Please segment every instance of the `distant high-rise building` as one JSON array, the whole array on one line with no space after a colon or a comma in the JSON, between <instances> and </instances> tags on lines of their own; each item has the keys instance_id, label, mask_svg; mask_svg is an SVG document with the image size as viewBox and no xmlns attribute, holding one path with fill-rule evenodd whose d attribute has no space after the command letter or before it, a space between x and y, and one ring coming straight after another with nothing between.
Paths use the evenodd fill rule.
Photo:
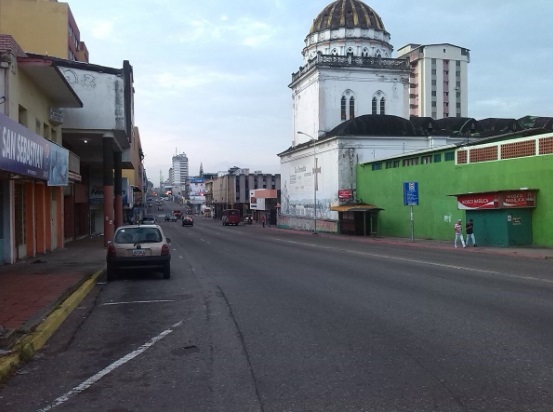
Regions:
<instances>
[{"instance_id":1,"label":"distant high-rise building","mask_svg":"<svg viewBox=\"0 0 553 412\"><path fill-rule=\"evenodd\" d=\"M428 117L435 119L450 117L468 117L468 98L467 94L468 88L468 64L470 60L470 53L468 49L446 43L425 45L409 44L399 49L398 58L408 58L411 68L409 87L409 107L411 116Z\"/></svg>"},{"instance_id":2,"label":"distant high-rise building","mask_svg":"<svg viewBox=\"0 0 553 412\"><path fill-rule=\"evenodd\" d=\"M172 184L176 186L185 186L187 182L189 175L189 165L188 158L185 153L181 153L172 157Z\"/></svg>"},{"instance_id":3,"label":"distant high-rise building","mask_svg":"<svg viewBox=\"0 0 553 412\"><path fill-rule=\"evenodd\" d=\"M85 43L80 40L80 32L68 4L63 2L42 0L42 1L0 0L0 33L10 34L22 48L26 52L50 56L76 61L89 62L89 56Z\"/></svg>"}]
</instances>

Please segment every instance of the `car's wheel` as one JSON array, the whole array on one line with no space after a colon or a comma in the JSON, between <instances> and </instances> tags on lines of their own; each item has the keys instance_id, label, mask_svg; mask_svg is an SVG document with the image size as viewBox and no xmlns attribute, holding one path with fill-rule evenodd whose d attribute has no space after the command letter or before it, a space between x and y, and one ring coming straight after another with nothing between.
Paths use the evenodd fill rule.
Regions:
<instances>
[{"instance_id":1,"label":"car's wheel","mask_svg":"<svg viewBox=\"0 0 553 412\"><path fill-rule=\"evenodd\" d=\"M170 273L170 264L167 264L163 269L163 278L166 279L170 279L171 274Z\"/></svg>"},{"instance_id":2,"label":"car's wheel","mask_svg":"<svg viewBox=\"0 0 553 412\"><path fill-rule=\"evenodd\" d=\"M109 265L108 263L106 271L106 278L107 282L110 282L116 279L116 275L117 275L115 267L112 266L114 265Z\"/></svg>"}]
</instances>

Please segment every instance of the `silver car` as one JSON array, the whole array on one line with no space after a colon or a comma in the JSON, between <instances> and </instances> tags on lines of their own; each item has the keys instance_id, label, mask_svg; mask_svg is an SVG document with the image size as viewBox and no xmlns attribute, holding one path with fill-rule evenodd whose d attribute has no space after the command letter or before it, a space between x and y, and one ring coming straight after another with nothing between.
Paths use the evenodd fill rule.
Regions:
<instances>
[{"instance_id":1,"label":"silver car","mask_svg":"<svg viewBox=\"0 0 553 412\"><path fill-rule=\"evenodd\" d=\"M109 243L106 256L107 268L106 274L108 281L114 280L120 270L139 269L149 269L161 271L165 279L170 279L170 262L171 258L170 249L170 239L166 238L160 226L156 225L142 225L128 225L119 227L115 232L113 241Z\"/></svg>"}]
</instances>

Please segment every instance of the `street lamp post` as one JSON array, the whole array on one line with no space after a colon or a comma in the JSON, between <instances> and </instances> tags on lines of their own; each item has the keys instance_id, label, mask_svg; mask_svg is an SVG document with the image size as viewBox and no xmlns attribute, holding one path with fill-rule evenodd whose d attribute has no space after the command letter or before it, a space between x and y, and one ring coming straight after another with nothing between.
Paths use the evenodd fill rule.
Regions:
<instances>
[{"instance_id":1,"label":"street lamp post","mask_svg":"<svg viewBox=\"0 0 553 412\"><path fill-rule=\"evenodd\" d=\"M317 139L310 135L301 131L297 131L297 135L298 134L304 135L310 138L310 140L313 144L313 168L312 172L313 176L314 198L314 229L313 234L318 234L317 231L317 175L318 171L317 168L316 151L315 153L316 148L315 144Z\"/></svg>"}]
</instances>

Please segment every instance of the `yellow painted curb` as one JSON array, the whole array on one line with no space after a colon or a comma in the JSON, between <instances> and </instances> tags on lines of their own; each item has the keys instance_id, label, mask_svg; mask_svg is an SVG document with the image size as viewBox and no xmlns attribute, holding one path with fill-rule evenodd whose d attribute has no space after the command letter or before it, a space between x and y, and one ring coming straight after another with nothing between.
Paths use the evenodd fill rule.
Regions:
<instances>
[{"instance_id":1,"label":"yellow painted curb","mask_svg":"<svg viewBox=\"0 0 553 412\"><path fill-rule=\"evenodd\" d=\"M48 340L71 313L83 300L96 284L97 280L104 272L103 269L95 273L88 279L73 293L47 316L36 328L33 332L19 340L15 345L11 353L6 356L0 358L0 383L11 374L14 368L20 363L31 359L38 350L43 347Z\"/></svg>"}]
</instances>

